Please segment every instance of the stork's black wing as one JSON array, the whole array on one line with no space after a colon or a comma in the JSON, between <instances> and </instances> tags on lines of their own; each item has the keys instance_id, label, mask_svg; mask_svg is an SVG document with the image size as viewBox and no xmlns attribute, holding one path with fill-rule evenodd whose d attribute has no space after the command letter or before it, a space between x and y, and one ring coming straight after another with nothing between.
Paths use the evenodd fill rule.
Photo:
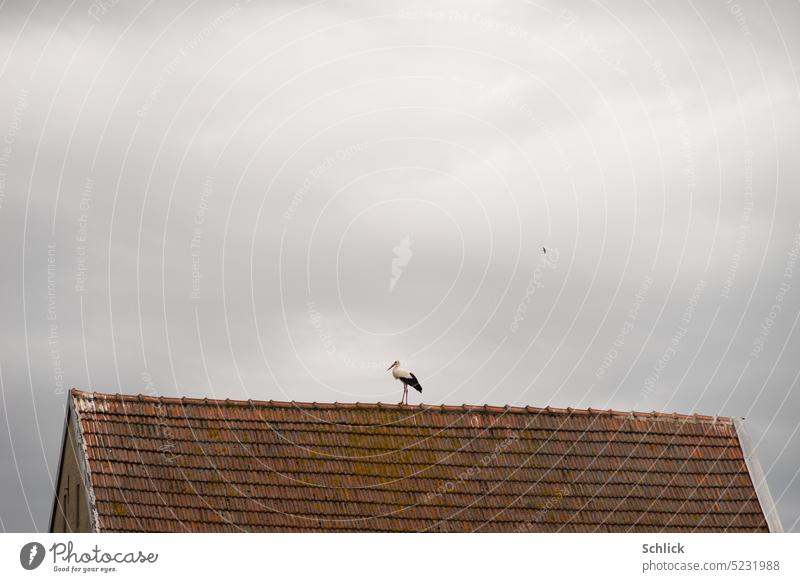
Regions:
<instances>
[{"instance_id":1,"label":"stork's black wing","mask_svg":"<svg viewBox=\"0 0 800 582\"><path fill-rule=\"evenodd\" d=\"M412 387L421 393L422 389L421 385L414 374L410 373L411 378L402 378L403 383L407 385Z\"/></svg>"}]
</instances>

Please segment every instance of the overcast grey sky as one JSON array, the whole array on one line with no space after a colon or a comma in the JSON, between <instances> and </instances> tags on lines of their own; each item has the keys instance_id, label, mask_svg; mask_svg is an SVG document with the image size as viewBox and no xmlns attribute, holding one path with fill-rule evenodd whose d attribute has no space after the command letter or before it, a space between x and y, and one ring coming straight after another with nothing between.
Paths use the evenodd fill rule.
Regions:
<instances>
[{"instance_id":1,"label":"overcast grey sky","mask_svg":"<svg viewBox=\"0 0 800 582\"><path fill-rule=\"evenodd\" d=\"M105 392L312 401L399 401L402 390L384 369L398 358L421 378L425 403L477 403L651 410L745 417L785 529L800 531L800 332L800 163L799 4L795 2L454 2L153 2L77 1L0 3L0 360L0 530L47 529L67 391L72 386Z\"/></svg>"}]
</instances>

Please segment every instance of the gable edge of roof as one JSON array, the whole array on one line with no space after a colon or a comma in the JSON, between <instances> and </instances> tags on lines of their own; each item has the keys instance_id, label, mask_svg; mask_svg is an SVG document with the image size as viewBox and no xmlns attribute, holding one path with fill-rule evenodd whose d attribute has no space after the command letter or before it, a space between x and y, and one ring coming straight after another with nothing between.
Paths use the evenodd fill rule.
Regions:
<instances>
[{"instance_id":1,"label":"gable edge of roof","mask_svg":"<svg viewBox=\"0 0 800 582\"><path fill-rule=\"evenodd\" d=\"M54 480L53 502L51 508L48 531L52 534L55 523L55 518L59 503L59 494L65 454L66 450L66 442L68 435L68 428L72 413L72 408L71 404L74 396L69 391L67 399L66 412L62 426L61 449L56 476Z\"/></svg>"},{"instance_id":2,"label":"gable edge of roof","mask_svg":"<svg viewBox=\"0 0 800 582\"><path fill-rule=\"evenodd\" d=\"M750 436L745 426L745 419L740 417L734 417L734 427L750 478L763 513L770 533L783 533L783 529L775 503L769 490L764 472L756 456Z\"/></svg>"},{"instance_id":3,"label":"gable edge of roof","mask_svg":"<svg viewBox=\"0 0 800 582\"><path fill-rule=\"evenodd\" d=\"M96 499L93 487L93 482L89 467L88 454L84 438L80 421L80 412L75 404L76 396L71 390L68 402L69 409L68 416L72 418L74 432L79 450L76 456L80 471L83 477L84 483L84 490L89 511L89 528L91 532L96 533L100 532L99 525L99 515L97 510Z\"/></svg>"}]
</instances>

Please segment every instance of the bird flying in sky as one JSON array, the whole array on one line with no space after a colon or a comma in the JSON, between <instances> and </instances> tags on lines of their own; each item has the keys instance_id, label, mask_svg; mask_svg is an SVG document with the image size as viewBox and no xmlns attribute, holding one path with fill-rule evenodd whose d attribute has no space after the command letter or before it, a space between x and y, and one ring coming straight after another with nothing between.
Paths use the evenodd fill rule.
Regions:
<instances>
[{"instance_id":1,"label":"bird flying in sky","mask_svg":"<svg viewBox=\"0 0 800 582\"><path fill-rule=\"evenodd\" d=\"M400 380L403 384L404 394L400 404L408 404L408 386L411 386L419 392L422 393L422 388L416 376L408 370L400 367L400 361L395 361L387 370L392 370L392 374L394 378Z\"/></svg>"}]
</instances>

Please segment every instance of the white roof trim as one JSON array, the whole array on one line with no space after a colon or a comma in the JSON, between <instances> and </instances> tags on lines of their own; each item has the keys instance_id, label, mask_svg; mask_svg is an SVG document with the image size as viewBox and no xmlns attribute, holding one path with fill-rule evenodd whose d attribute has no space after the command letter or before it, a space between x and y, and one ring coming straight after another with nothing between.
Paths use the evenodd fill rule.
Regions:
<instances>
[{"instance_id":1,"label":"white roof trim","mask_svg":"<svg viewBox=\"0 0 800 582\"><path fill-rule=\"evenodd\" d=\"M744 424L744 418L734 418L734 425L743 454L746 465L769 529L770 533L782 533L783 530L777 509L768 488L765 475L758 460L755 455L751 440Z\"/></svg>"},{"instance_id":2,"label":"white roof trim","mask_svg":"<svg viewBox=\"0 0 800 582\"><path fill-rule=\"evenodd\" d=\"M80 470L84 478L84 488L87 498L87 503L89 510L89 526L91 532L99 532L99 519L89 466L87 450L80 425L80 419L79 406L75 406L75 399L70 393L69 403L72 413L73 430L78 446L78 450L76 455Z\"/></svg>"}]
</instances>

